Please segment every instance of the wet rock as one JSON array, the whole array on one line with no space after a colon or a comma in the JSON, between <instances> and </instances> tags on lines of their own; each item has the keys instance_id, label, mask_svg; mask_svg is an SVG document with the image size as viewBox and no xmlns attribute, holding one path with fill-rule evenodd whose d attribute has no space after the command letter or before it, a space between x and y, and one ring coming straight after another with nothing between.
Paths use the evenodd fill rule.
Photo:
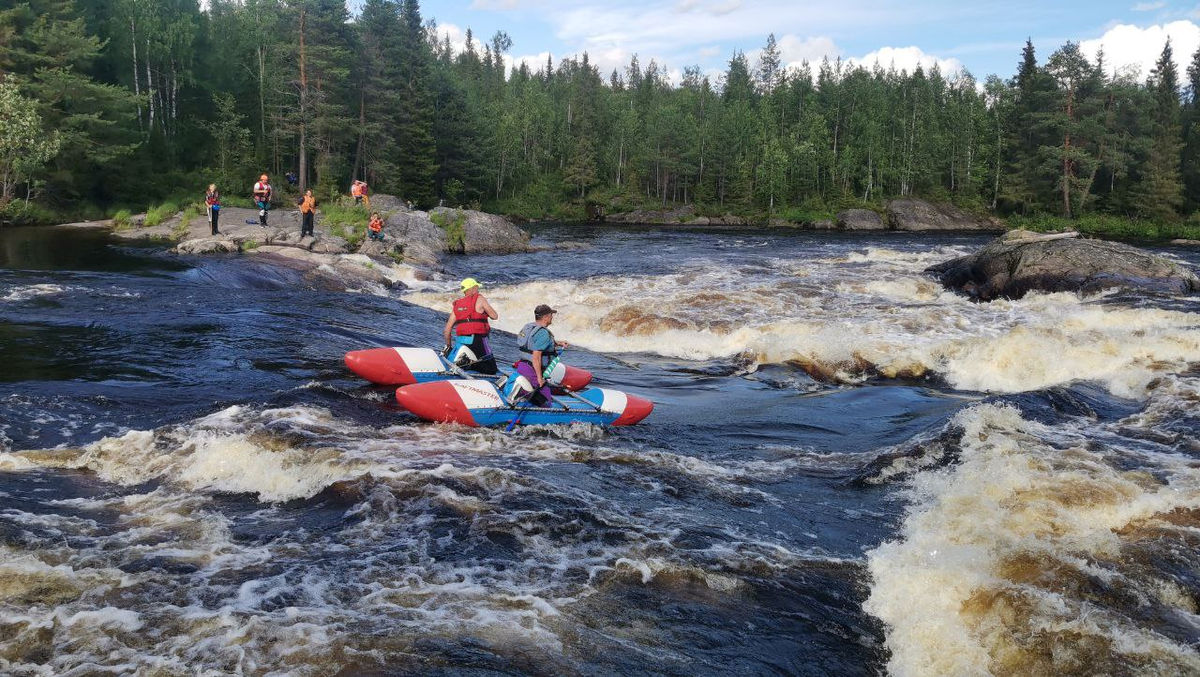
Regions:
<instances>
[{"instance_id":1,"label":"wet rock","mask_svg":"<svg viewBox=\"0 0 1200 677\"><path fill-rule=\"evenodd\" d=\"M844 230L887 230L887 225L877 212L866 209L848 209L836 214L836 228Z\"/></svg>"},{"instance_id":2,"label":"wet rock","mask_svg":"<svg viewBox=\"0 0 1200 677\"><path fill-rule=\"evenodd\" d=\"M504 217L479 211L439 207L430 211L430 217L436 223L444 224L450 251L459 251L466 254L490 253L496 254L526 252L530 251L530 235L514 225Z\"/></svg>"},{"instance_id":3,"label":"wet rock","mask_svg":"<svg viewBox=\"0 0 1200 677\"><path fill-rule=\"evenodd\" d=\"M308 249L315 253L331 254L344 253L348 251L347 241L341 237L325 234L320 234Z\"/></svg>"},{"instance_id":4,"label":"wet rock","mask_svg":"<svg viewBox=\"0 0 1200 677\"><path fill-rule=\"evenodd\" d=\"M1031 290L1093 293L1110 287L1177 294L1200 291L1200 278L1184 265L1126 244L1098 240L1077 238L1075 233L1047 235L1023 231L1012 231L992 241L976 253L929 267L926 271L939 279L948 288L964 292L984 300L999 298L1019 298Z\"/></svg>"},{"instance_id":5,"label":"wet rock","mask_svg":"<svg viewBox=\"0 0 1200 677\"><path fill-rule=\"evenodd\" d=\"M404 248L403 244L397 240L385 234L383 241L369 239L363 240L356 253L378 259L399 259L403 258Z\"/></svg>"},{"instance_id":6,"label":"wet rock","mask_svg":"<svg viewBox=\"0 0 1200 677\"><path fill-rule=\"evenodd\" d=\"M232 253L240 251L239 243L229 238L217 236L219 237L210 237L190 239L179 243L175 248L175 252L180 254L191 255L222 253Z\"/></svg>"},{"instance_id":7,"label":"wet rock","mask_svg":"<svg viewBox=\"0 0 1200 677\"><path fill-rule=\"evenodd\" d=\"M974 215L950 204L936 204L914 199L891 200L886 207L888 225L893 229L906 231L955 230L1005 230L1006 225L995 217Z\"/></svg>"},{"instance_id":8,"label":"wet rock","mask_svg":"<svg viewBox=\"0 0 1200 677\"><path fill-rule=\"evenodd\" d=\"M1200 246L1200 240L1188 239L1184 239L1174 239L1170 241L1170 244L1176 245L1189 246Z\"/></svg>"},{"instance_id":9,"label":"wet rock","mask_svg":"<svg viewBox=\"0 0 1200 677\"><path fill-rule=\"evenodd\" d=\"M819 230L831 230L838 227L834 220L826 219L822 219L805 224L809 228Z\"/></svg>"},{"instance_id":10,"label":"wet rock","mask_svg":"<svg viewBox=\"0 0 1200 677\"><path fill-rule=\"evenodd\" d=\"M686 222L686 225L699 226L706 226L711 225L711 220L707 217L700 216L692 219Z\"/></svg>"},{"instance_id":11,"label":"wet rock","mask_svg":"<svg viewBox=\"0 0 1200 677\"><path fill-rule=\"evenodd\" d=\"M398 212L385 217L384 235L400 243L405 261L419 264L436 265L447 248L447 238L445 232L430 220L426 212L414 210L406 212Z\"/></svg>"}]
</instances>

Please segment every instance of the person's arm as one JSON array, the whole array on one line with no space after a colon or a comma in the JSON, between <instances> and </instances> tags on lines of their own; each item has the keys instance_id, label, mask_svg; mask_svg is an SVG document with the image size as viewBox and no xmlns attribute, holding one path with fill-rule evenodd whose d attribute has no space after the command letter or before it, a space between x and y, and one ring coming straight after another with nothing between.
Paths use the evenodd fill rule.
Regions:
<instances>
[{"instance_id":1,"label":"person's arm","mask_svg":"<svg viewBox=\"0 0 1200 677\"><path fill-rule=\"evenodd\" d=\"M445 345L448 349L452 345L451 340L451 334L454 324L454 315L452 311L448 317L448 318L443 331Z\"/></svg>"},{"instance_id":2,"label":"person's arm","mask_svg":"<svg viewBox=\"0 0 1200 677\"><path fill-rule=\"evenodd\" d=\"M542 350L533 350L531 357L531 362L534 366L537 377L537 387L539 388L544 387L545 383L544 377L542 373Z\"/></svg>"},{"instance_id":3,"label":"person's arm","mask_svg":"<svg viewBox=\"0 0 1200 677\"><path fill-rule=\"evenodd\" d=\"M484 297L480 296L479 301L476 308L477 312L485 312L491 320L498 320L498 314L490 304Z\"/></svg>"}]
</instances>

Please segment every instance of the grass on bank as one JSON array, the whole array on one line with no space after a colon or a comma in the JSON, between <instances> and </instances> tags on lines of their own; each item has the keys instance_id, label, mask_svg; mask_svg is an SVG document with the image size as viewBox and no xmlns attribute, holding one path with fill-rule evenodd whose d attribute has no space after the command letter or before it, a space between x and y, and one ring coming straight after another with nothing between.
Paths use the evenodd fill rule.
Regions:
<instances>
[{"instance_id":1,"label":"grass on bank","mask_svg":"<svg viewBox=\"0 0 1200 677\"><path fill-rule=\"evenodd\" d=\"M1042 214L1038 215L1022 216L1016 215L1007 217L1006 221L1010 227L1039 232L1050 232L1075 230L1083 234L1105 237L1152 240L1189 239L1200 240L1200 214L1194 215L1186 221L1173 223L1134 219L1120 216L1100 214L1091 214L1071 219L1058 216Z\"/></svg>"},{"instance_id":2,"label":"grass on bank","mask_svg":"<svg viewBox=\"0 0 1200 677\"><path fill-rule=\"evenodd\" d=\"M331 234L344 239L350 246L355 247L365 239L369 214L366 208L354 204L350 198L343 198L338 200L329 202L320 206L320 214Z\"/></svg>"},{"instance_id":3,"label":"grass on bank","mask_svg":"<svg viewBox=\"0 0 1200 677\"><path fill-rule=\"evenodd\" d=\"M464 227L467 215L459 210L452 219L444 213L429 212L429 217L431 221L445 232L450 250L462 253L465 249L465 234Z\"/></svg>"}]
</instances>

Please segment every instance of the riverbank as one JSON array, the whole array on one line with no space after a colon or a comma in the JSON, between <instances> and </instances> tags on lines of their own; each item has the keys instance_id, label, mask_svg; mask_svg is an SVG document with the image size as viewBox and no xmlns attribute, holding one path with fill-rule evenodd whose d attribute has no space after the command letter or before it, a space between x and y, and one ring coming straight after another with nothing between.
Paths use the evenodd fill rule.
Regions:
<instances>
[{"instance_id":1,"label":"riverbank","mask_svg":"<svg viewBox=\"0 0 1200 677\"><path fill-rule=\"evenodd\" d=\"M379 212L385 221L380 240L367 238L367 208L336 202L316 213L313 235L301 237L301 215L296 208L276 208L268 213L266 226L259 223L258 210L228 205L220 211L218 235L212 234L207 215L191 207L163 218L149 219L144 215L132 215L125 219L61 224L65 227L105 228L121 239L175 243L171 251L183 255L246 254L300 272L308 282L325 289L406 286L429 279L439 271L445 254L501 254L531 251L530 235L502 217L472 210L437 208L428 212L411 208L394 196L375 195L370 210Z\"/></svg>"}]
</instances>

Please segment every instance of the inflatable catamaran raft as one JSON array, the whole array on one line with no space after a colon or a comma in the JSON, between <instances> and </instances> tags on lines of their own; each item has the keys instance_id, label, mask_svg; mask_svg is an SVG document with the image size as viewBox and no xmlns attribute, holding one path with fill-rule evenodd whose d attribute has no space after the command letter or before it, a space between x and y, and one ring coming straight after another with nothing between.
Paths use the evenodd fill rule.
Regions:
<instances>
[{"instance_id":1,"label":"inflatable catamaran raft","mask_svg":"<svg viewBox=\"0 0 1200 677\"><path fill-rule=\"evenodd\" d=\"M395 386L458 379L465 375L462 370L436 350L426 348L404 347L390 347L369 349L347 352L344 359L348 368L357 375L375 384ZM564 390L581 391L592 381L592 374L585 370L560 363L548 379L555 386Z\"/></svg>"},{"instance_id":2,"label":"inflatable catamaran raft","mask_svg":"<svg viewBox=\"0 0 1200 677\"><path fill-rule=\"evenodd\" d=\"M468 374L436 350L425 348L395 347L351 351L344 356L349 370L367 380L380 385L400 385L396 392L397 401L405 408L422 419L437 422L457 423L470 426L563 424L576 422L603 425L632 425L641 421L653 411L653 403L640 397L609 389L587 387L593 377L590 372L558 362L552 365L547 379L557 396L544 406L535 406L526 399L533 387L526 378L515 373L501 376L495 381Z\"/></svg>"}]
</instances>

